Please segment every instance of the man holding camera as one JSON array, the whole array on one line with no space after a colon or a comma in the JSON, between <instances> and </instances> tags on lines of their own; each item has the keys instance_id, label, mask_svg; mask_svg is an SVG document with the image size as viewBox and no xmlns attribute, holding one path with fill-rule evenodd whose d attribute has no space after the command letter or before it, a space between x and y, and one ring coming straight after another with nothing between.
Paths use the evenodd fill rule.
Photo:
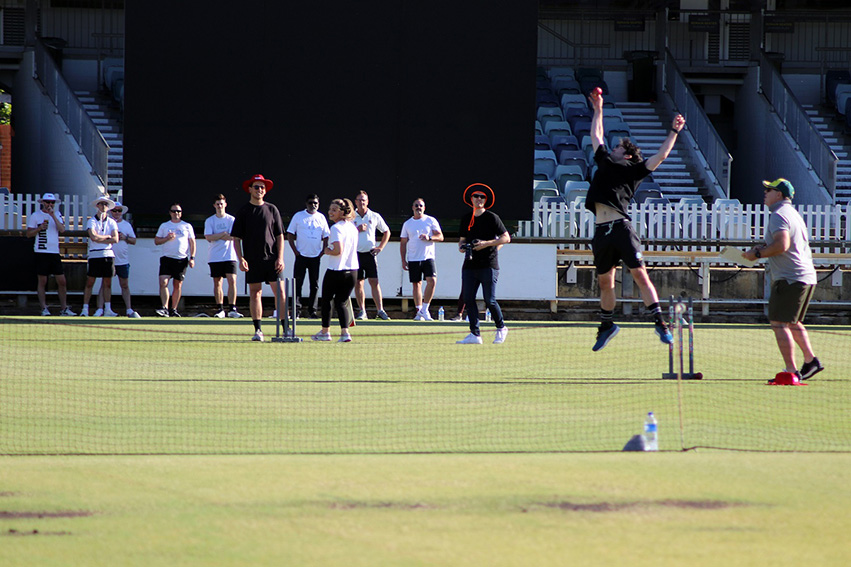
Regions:
<instances>
[{"instance_id":1,"label":"man holding camera","mask_svg":"<svg viewBox=\"0 0 851 567\"><path fill-rule=\"evenodd\" d=\"M459 250L466 255L462 269L462 291L469 318L470 334L456 344L482 344L479 326L479 315L476 296L481 285L486 309L490 309L496 329L494 344L500 344L505 341L508 331L500 308L495 298L495 292L499 271L498 250L501 246L510 242L510 236L499 216L487 209L488 197L484 191L474 187L469 202L474 210L461 218ZM491 191L490 205L494 204Z\"/></svg>"}]
</instances>

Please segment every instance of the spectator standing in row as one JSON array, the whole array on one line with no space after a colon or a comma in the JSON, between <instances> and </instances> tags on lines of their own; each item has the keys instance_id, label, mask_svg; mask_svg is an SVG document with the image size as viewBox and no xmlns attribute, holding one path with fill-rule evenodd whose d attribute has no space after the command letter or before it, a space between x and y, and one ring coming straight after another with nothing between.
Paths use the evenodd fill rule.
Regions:
<instances>
[{"instance_id":1,"label":"spectator standing in row","mask_svg":"<svg viewBox=\"0 0 851 567\"><path fill-rule=\"evenodd\" d=\"M476 294L481 286L485 305L492 315L496 330L494 344L504 343L508 333L499 304L496 300L496 288L499 272L498 249L511 241L509 233L498 215L486 209L488 197L485 192L477 188L472 191L469 202L473 208L471 212L462 217L459 244L460 251L466 255L462 268L462 289L469 319L470 334L457 343L462 344L482 344L479 326L479 315ZM491 198L490 205L494 204Z\"/></svg>"},{"instance_id":2,"label":"spectator standing in row","mask_svg":"<svg viewBox=\"0 0 851 567\"><path fill-rule=\"evenodd\" d=\"M154 238L155 246L163 245L159 271L159 288L162 308L156 310L157 315L164 317L180 317L178 306L182 293L182 286L187 268L194 268L195 263L196 243L194 228L189 223L181 220L183 212L181 203L173 203L169 209L170 220L161 224ZM169 310L169 291L168 284L173 279L173 291L171 295L171 307Z\"/></svg>"},{"instance_id":3,"label":"spectator standing in row","mask_svg":"<svg viewBox=\"0 0 851 567\"><path fill-rule=\"evenodd\" d=\"M281 304L276 306L276 311L286 305L284 291L280 281L280 275L284 268L284 230L280 213L275 205L265 202L265 196L274 186L274 182L259 173L243 182L242 189L250 195L250 200L237 212L231 232L239 268L246 273L246 282L249 286L250 302L250 312L255 331L251 340L261 342L265 339L260 326L263 314L262 301L262 284L266 281L272 288L277 301L280 297Z\"/></svg>"},{"instance_id":4,"label":"spectator standing in row","mask_svg":"<svg viewBox=\"0 0 851 567\"><path fill-rule=\"evenodd\" d=\"M814 353L803 321L817 282L817 277L808 238L808 231L803 219L792 204L795 193L793 185L786 179L780 178L773 181L763 181L764 191L764 204L771 210L765 233L765 245L756 245L742 255L749 260L767 258L772 281L768 307L768 318L785 365L785 371L805 380L825 369ZM804 362L799 371L796 361L795 344L802 350Z\"/></svg>"},{"instance_id":5,"label":"spectator standing in row","mask_svg":"<svg viewBox=\"0 0 851 567\"><path fill-rule=\"evenodd\" d=\"M429 312L430 303L433 297L436 284L437 273L435 263L435 242L443 241L444 237L440 225L435 218L425 214L425 203L423 198L416 198L412 205L413 217L404 223L400 235L400 251L403 270L408 271L413 290L413 297L417 310L414 320L434 321ZM426 282L425 290L421 289L423 278Z\"/></svg>"},{"instance_id":6,"label":"spectator standing in row","mask_svg":"<svg viewBox=\"0 0 851 567\"><path fill-rule=\"evenodd\" d=\"M368 280L371 288L373 300L377 309L377 317L384 320L390 319L384 309L382 293L378 278L377 257L388 243L391 235L390 229L381 215L368 208L369 200L367 192L361 190L355 198L356 211L354 223L358 231L358 244L357 253L359 265L355 293L359 309L356 319L367 319L364 280ZM381 241L377 243L376 236L377 231L382 233Z\"/></svg>"},{"instance_id":7,"label":"spectator standing in row","mask_svg":"<svg viewBox=\"0 0 851 567\"><path fill-rule=\"evenodd\" d=\"M37 282L37 292L42 316L49 316L50 312L46 302L46 289L48 276L53 275L56 281L60 303L60 316L73 316L77 315L67 306L67 283L59 251L59 235L65 232L64 219L56 208L57 196L52 193L44 193L39 200L40 210L28 215L26 235L29 239L35 237L34 247Z\"/></svg>"},{"instance_id":8,"label":"spectator standing in row","mask_svg":"<svg viewBox=\"0 0 851 567\"><path fill-rule=\"evenodd\" d=\"M108 197L98 197L92 204L97 210L96 215L90 218L87 223L88 244L87 279L85 284L81 316L85 317L89 316L89 304L96 279L101 279L100 295L103 300L103 309L97 309L94 315L112 317L118 316L111 308L111 295L112 279L115 273L112 245L118 242L118 225L108 213L116 204Z\"/></svg>"},{"instance_id":9,"label":"spectator standing in row","mask_svg":"<svg viewBox=\"0 0 851 567\"><path fill-rule=\"evenodd\" d=\"M132 225L123 217L129 209L122 202L116 202L110 213L118 228L118 242L111 246L115 256L115 272L118 278L122 296L126 309L126 315L130 318L140 318L139 314L132 309L129 282L130 265L129 260L129 245L135 245L137 238ZM100 309L103 305L103 294L100 293L98 303Z\"/></svg>"},{"instance_id":10,"label":"spectator standing in row","mask_svg":"<svg viewBox=\"0 0 851 567\"><path fill-rule=\"evenodd\" d=\"M217 306L217 310L213 317L220 318L228 317L235 318L243 317L236 308L237 292L237 256L234 249L233 238L230 233L234 222L234 217L226 213L227 203L224 194L217 194L214 200L214 208L215 214L206 219L204 237L209 242L208 253L208 264L214 288L214 300ZM227 280L228 287L227 294L228 302L224 303L223 279Z\"/></svg>"},{"instance_id":11,"label":"spectator standing in row","mask_svg":"<svg viewBox=\"0 0 851 567\"><path fill-rule=\"evenodd\" d=\"M329 257L328 264L323 280L322 289L321 318L322 329L310 338L315 341L330 341L330 325L332 304L336 309L341 329L341 333L338 342L351 342L349 331L351 322L348 302L355 285L358 267L357 252L358 231L352 222L355 214L352 202L348 199L334 199L329 207L328 217L332 224L325 254Z\"/></svg>"},{"instance_id":12,"label":"spectator standing in row","mask_svg":"<svg viewBox=\"0 0 851 567\"><path fill-rule=\"evenodd\" d=\"M305 201L305 209L296 213L292 218L287 229L287 240L295 256L294 268L295 288L295 299L299 313L304 304L300 299L306 272L309 280L309 294L306 311L309 318L317 318L320 263L323 252L328 243L329 227L324 215L318 212L319 204L319 197L315 194L308 194Z\"/></svg>"}]
</instances>

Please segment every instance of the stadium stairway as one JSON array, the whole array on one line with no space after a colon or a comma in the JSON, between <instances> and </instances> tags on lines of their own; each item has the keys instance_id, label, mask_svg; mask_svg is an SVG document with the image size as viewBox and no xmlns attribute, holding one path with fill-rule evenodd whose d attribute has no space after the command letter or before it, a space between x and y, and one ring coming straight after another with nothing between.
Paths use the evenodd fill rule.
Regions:
<instances>
[{"instance_id":1,"label":"stadium stairway","mask_svg":"<svg viewBox=\"0 0 851 567\"><path fill-rule=\"evenodd\" d=\"M682 143L678 141L669 156L651 176L660 185L663 195L673 202L679 201L683 197L700 196L707 200L708 190L699 183L699 177L695 175L688 151ZM655 153L666 137L670 124L661 118L660 107L652 103L638 102L618 102L616 106L622 112L624 120L629 126L632 140L643 150L645 158Z\"/></svg>"},{"instance_id":2,"label":"stadium stairway","mask_svg":"<svg viewBox=\"0 0 851 567\"><path fill-rule=\"evenodd\" d=\"M108 192L111 198L121 200L123 185L123 135L121 122L118 114L114 107L114 102L112 98L97 93L86 91L79 91L75 94L109 146L107 170L108 174Z\"/></svg>"},{"instance_id":3,"label":"stadium stairway","mask_svg":"<svg viewBox=\"0 0 851 567\"><path fill-rule=\"evenodd\" d=\"M837 178L835 202L841 204L851 202L851 138L843 134L843 123L836 121L835 113L814 105L802 105L804 109L814 124L816 128L822 135L835 153L839 160L837 167Z\"/></svg>"}]
</instances>

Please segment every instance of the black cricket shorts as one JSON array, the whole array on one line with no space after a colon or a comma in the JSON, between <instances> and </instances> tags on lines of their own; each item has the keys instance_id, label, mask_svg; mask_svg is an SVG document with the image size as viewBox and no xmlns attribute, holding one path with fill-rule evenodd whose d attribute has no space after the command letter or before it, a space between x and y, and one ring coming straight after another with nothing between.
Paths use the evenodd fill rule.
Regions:
<instances>
[{"instance_id":1,"label":"black cricket shorts","mask_svg":"<svg viewBox=\"0 0 851 567\"><path fill-rule=\"evenodd\" d=\"M597 274L604 274L616 267L621 260L628 268L633 269L644 266L639 237L628 219L621 219L607 223L597 224L592 242L592 247Z\"/></svg>"}]
</instances>

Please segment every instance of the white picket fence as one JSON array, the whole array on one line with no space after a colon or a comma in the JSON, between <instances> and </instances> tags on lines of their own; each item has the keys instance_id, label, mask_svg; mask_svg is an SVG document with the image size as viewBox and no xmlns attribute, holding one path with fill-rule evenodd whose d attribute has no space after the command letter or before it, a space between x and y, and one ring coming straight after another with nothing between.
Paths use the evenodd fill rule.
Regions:
<instances>
[{"instance_id":1,"label":"white picket fence","mask_svg":"<svg viewBox=\"0 0 851 567\"><path fill-rule=\"evenodd\" d=\"M693 250L704 248L698 242L729 240L736 241L762 241L770 211L763 205L737 205L723 204L709 207L705 204L644 204L631 204L628 210L632 223L643 240L682 240ZM520 221L517 237L579 239L591 239L594 233L595 221L594 215L586 209L581 199L570 203L534 203L532 221ZM811 241L832 241L847 243L851 240L851 205L803 205L796 207L807 225Z\"/></svg>"},{"instance_id":2,"label":"white picket fence","mask_svg":"<svg viewBox=\"0 0 851 567\"><path fill-rule=\"evenodd\" d=\"M31 214L41 208L38 202L41 194L12 194L10 195L0 195L0 230L20 230L26 228L26 218ZM57 210L61 213L65 221L66 230L85 230L86 221L95 211L88 199L78 195L59 195Z\"/></svg>"}]
</instances>

